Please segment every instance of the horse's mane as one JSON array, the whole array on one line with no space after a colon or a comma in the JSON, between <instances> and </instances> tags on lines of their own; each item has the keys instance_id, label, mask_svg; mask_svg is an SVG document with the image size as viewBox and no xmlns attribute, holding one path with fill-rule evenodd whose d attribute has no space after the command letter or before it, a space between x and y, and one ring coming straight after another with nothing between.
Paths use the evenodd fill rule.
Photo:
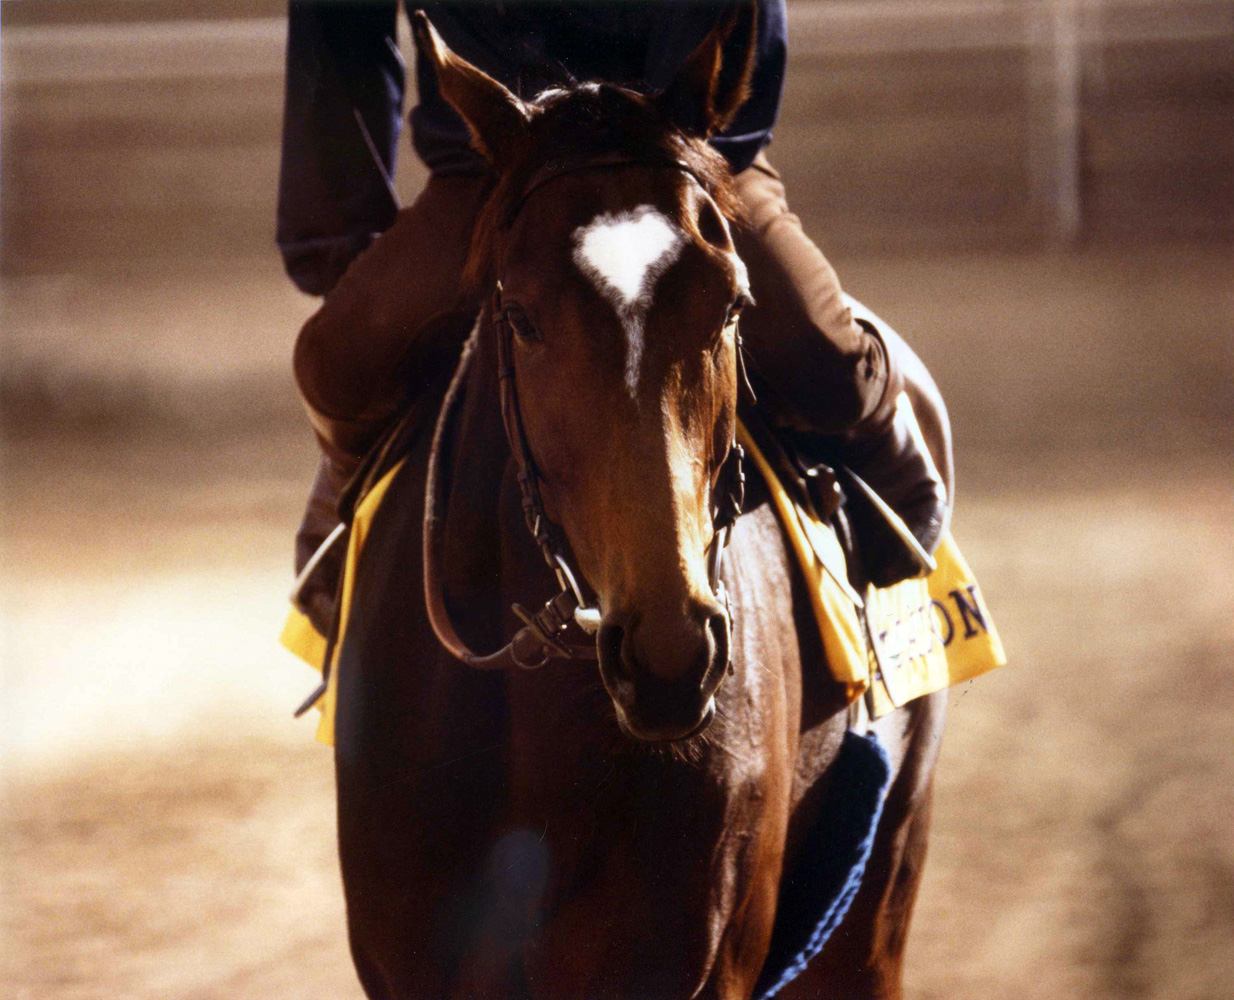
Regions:
<instances>
[{"instance_id":1,"label":"horse's mane","mask_svg":"<svg viewBox=\"0 0 1234 1000\"><path fill-rule=\"evenodd\" d=\"M584 162L614 155L636 160L681 162L690 169L729 221L737 221L740 213L728 161L704 140L686 134L669 120L651 97L609 83L585 83L547 89L528 105L532 117L514 161L497 182L477 222L465 278L474 289L482 292L491 284L500 241L509 212L537 173L557 162Z\"/></svg>"}]
</instances>

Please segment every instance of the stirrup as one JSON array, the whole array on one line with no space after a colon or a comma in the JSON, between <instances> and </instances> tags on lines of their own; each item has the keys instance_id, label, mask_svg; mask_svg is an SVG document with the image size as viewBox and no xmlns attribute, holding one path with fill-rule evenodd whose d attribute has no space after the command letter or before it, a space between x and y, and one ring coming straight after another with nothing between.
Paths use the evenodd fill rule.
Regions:
<instances>
[{"instance_id":1,"label":"stirrup","mask_svg":"<svg viewBox=\"0 0 1234 1000\"><path fill-rule=\"evenodd\" d=\"M317 568L328 553L347 530L347 525L340 522L326 537L304 566L294 581L290 596L291 603L301 611L305 610L302 600L302 594L309 580Z\"/></svg>"}]
</instances>

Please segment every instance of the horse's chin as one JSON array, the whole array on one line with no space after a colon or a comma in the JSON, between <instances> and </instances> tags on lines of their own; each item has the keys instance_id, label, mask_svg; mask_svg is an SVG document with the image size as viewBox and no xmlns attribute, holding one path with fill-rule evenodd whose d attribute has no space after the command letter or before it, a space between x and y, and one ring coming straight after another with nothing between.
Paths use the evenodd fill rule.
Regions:
<instances>
[{"instance_id":1,"label":"horse's chin","mask_svg":"<svg viewBox=\"0 0 1234 1000\"><path fill-rule=\"evenodd\" d=\"M651 727L641 724L637 719L633 718L614 701L614 706L619 727L625 735L636 741L651 744L662 744L683 742L701 734L711 725L716 713L716 703L714 694L707 699L703 707L700 718L690 727Z\"/></svg>"}]
</instances>

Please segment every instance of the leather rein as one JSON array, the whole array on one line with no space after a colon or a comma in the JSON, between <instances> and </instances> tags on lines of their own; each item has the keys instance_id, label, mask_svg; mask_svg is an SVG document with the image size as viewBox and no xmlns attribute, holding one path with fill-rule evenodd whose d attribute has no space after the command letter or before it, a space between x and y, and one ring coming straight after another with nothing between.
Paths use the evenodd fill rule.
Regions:
<instances>
[{"instance_id":1,"label":"leather rein","mask_svg":"<svg viewBox=\"0 0 1234 1000\"><path fill-rule=\"evenodd\" d=\"M451 655L471 667L486 670L516 668L534 671L554 659L597 660L597 644L569 642L566 634L572 625L593 636L601 626L601 610L586 600L566 551L564 532L547 517L540 494L540 477L525 433L518 398L512 343L513 327L502 301L502 286L498 280L489 310L497 338L501 413L506 437L514 459L525 524L561 589L534 612L517 603L511 608L523 625L506 645L486 656L473 651L460 636L447 609L444 584L446 509L449 485L442 473L442 455L453 435L475 342L483 329L483 313L463 354L442 405L428 459L423 545L424 580L427 613L436 638ZM728 611L728 601L720 577L723 555L744 500L743 450L735 439L717 473L712 514L713 538L708 553L709 585ZM558 178L582 172L631 166L657 166L680 170L702 184L688 165L677 160L614 158L553 164L534 175L503 221L503 229L511 225L532 194ZM749 390L738 332L735 345L738 371L738 389Z\"/></svg>"}]
</instances>

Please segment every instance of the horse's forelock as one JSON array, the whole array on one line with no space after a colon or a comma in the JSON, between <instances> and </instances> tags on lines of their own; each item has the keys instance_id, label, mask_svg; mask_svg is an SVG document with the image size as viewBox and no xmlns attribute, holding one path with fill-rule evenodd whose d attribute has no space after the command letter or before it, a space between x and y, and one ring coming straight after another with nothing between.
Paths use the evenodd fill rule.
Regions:
<instances>
[{"instance_id":1,"label":"horse's forelock","mask_svg":"<svg viewBox=\"0 0 1234 1000\"><path fill-rule=\"evenodd\" d=\"M566 87L555 87L540 94L530 105L535 109L524 140L523 153L498 181L477 223L465 277L481 293L494 281L499 234L511 208L523 194L534 175L553 161L599 159L613 154L651 161L675 160L687 166L730 221L739 221L740 210L727 160L705 141L690 137L666 120L647 96L610 84L583 83Z\"/></svg>"}]
</instances>

